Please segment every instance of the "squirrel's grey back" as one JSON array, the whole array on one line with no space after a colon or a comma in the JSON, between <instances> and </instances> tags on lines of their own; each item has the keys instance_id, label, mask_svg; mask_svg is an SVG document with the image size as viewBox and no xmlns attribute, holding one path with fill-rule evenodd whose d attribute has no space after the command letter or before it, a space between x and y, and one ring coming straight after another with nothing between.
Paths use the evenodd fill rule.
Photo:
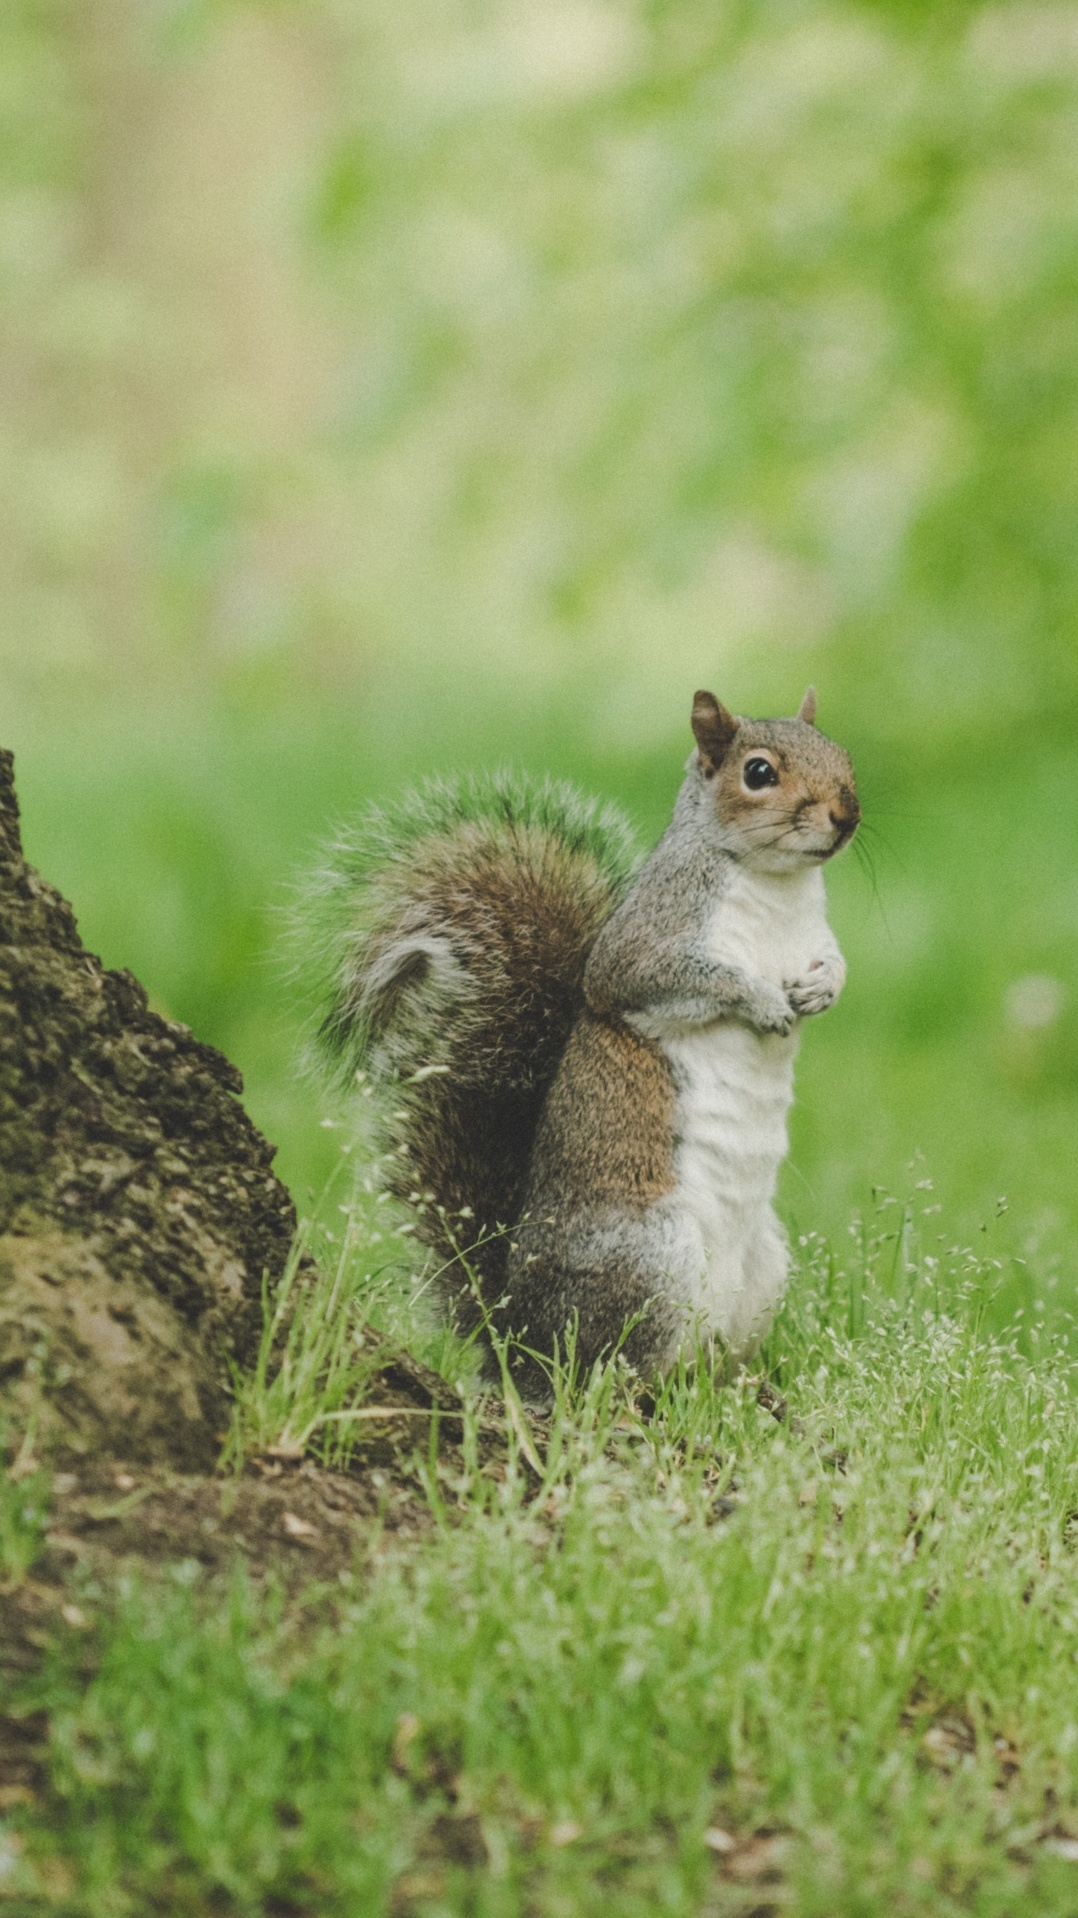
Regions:
<instances>
[{"instance_id":1,"label":"squirrel's grey back","mask_svg":"<svg viewBox=\"0 0 1078 1918\"><path fill-rule=\"evenodd\" d=\"M304 895L299 914L305 975L319 1009L313 1048L340 1085L364 1070L389 1096L379 1102L389 1187L416 1208L419 1234L449 1266L465 1249L489 1305L503 1290L508 1252L503 1231L518 1219L539 1112L579 1009L585 958L600 925L625 893L638 860L631 833L618 809L586 798L567 785L502 772L493 776L431 780L392 807L373 810L337 838ZM447 1273L465 1327L475 1318L460 1265Z\"/></svg>"}]
</instances>

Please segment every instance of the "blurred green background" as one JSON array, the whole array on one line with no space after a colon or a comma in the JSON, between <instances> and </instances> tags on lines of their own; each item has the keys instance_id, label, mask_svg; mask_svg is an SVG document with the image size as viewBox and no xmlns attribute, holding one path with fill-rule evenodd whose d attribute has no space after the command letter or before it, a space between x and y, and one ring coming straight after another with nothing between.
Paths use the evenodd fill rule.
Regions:
<instances>
[{"instance_id":1,"label":"blurred green background","mask_svg":"<svg viewBox=\"0 0 1078 1918\"><path fill-rule=\"evenodd\" d=\"M790 711L815 679L823 725L849 745L860 773L876 880L849 855L830 874L833 914L852 972L842 1006L806 1032L783 1206L793 1226L839 1233L876 1186L903 1193L932 1178L941 1232L1033 1260L1037 1288L1074 1288L1078 1198L1078 13L1072 4L843 4L834 0L263 0L3 0L0 30L0 738L16 750L29 854L74 899L88 944L142 976L157 1004L233 1055L304 1210L339 1153L295 1067L296 1015L273 955L289 878L334 819L430 770L513 760L621 798L648 837L664 824L688 746L687 711L698 683L744 712Z\"/></svg>"}]
</instances>

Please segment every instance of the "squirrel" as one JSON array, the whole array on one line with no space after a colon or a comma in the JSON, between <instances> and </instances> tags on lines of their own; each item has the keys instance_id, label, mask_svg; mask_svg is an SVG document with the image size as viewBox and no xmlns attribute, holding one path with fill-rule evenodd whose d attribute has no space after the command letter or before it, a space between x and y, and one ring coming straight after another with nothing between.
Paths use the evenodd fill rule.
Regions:
<instances>
[{"instance_id":1,"label":"squirrel","mask_svg":"<svg viewBox=\"0 0 1078 1918\"><path fill-rule=\"evenodd\" d=\"M492 1330L509 1341L510 1365L529 1397L549 1397L548 1358L570 1346L581 1369L618 1350L639 1374L660 1375L704 1340L739 1364L759 1346L786 1287L788 1248L771 1202L783 1156L800 1020L830 1008L845 984L845 964L827 921L822 867L852 839L861 815L850 757L818 729L812 687L794 718L736 718L709 692L697 692L690 717L695 744L667 831L641 865L623 816L565 786L507 775L428 782L392 809L372 812L337 842L300 915L304 967L322 993L316 1047L341 1083L369 1079L379 1101L389 1189L414 1210L416 1234L437 1253L442 1298L464 1335Z\"/></svg>"}]
</instances>

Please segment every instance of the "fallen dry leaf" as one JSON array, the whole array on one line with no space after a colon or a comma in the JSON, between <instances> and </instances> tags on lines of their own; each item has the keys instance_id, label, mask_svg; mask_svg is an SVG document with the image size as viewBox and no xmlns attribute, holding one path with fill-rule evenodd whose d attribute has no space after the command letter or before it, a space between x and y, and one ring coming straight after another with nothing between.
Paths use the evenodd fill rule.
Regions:
<instances>
[{"instance_id":1,"label":"fallen dry leaf","mask_svg":"<svg viewBox=\"0 0 1078 1918\"><path fill-rule=\"evenodd\" d=\"M972 1752L975 1746L975 1736L972 1728L966 1721L953 1717L944 1717L928 1728L922 1737L922 1748L930 1763L939 1770L946 1772L954 1770L964 1756Z\"/></svg>"},{"instance_id":2,"label":"fallen dry leaf","mask_svg":"<svg viewBox=\"0 0 1078 1918\"><path fill-rule=\"evenodd\" d=\"M1042 1843L1041 1850L1066 1861L1078 1863L1078 1839L1067 1836L1052 1836L1045 1839Z\"/></svg>"},{"instance_id":3,"label":"fallen dry leaf","mask_svg":"<svg viewBox=\"0 0 1078 1918\"><path fill-rule=\"evenodd\" d=\"M440 1897L444 1889L445 1881L443 1874L415 1872L405 1874L398 1879L394 1887L394 1903L398 1909L401 1900L410 1901L414 1900Z\"/></svg>"},{"instance_id":4,"label":"fallen dry leaf","mask_svg":"<svg viewBox=\"0 0 1078 1918\"><path fill-rule=\"evenodd\" d=\"M549 1834L549 1843L556 1848L564 1848L579 1839L582 1834L582 1827L575 1821L570 1819L557 1822L551 1828Z\"/></svg>"},{"instance_id":5,"label":"fallen dry leaf","mask_svg":"<svg viewBox=\"0 0 1078 1918\"><path fill-rule=\"evenodd\" d=\"M413 1712L404 1712L398 1719L393 1740L391 1760L394 1769L399 1772L405 1769L408 1749L418 1735L421 1727L419 1718Z\"/></svg>"},{"instance_id":6,"label":"fallen dry leaf","mask_svg":"<svg viewBox=\"0 0 1078 1918\"><path fill-rule=\"evenodd\" d=\"M7 1477L13 1483L18 1483L24 1478L32 1475L41 1469L41 1460L35 1455L28 1451L19 1453L7 1470Z\"/></svg>"},{"instance_id":7,"label":"fallen dry leaf","mask_svg":"<svg viewBox=\"0 0 1078 1918\"><path fill-rule=\"evenodd\" d=\"M74 1890L75 1878L72 1868L61 1860L53 1858L41 1861L36 1866L37 1876L49 1901L58 1904L70 1898ZM12 1842L9 1835L7 1842Z\"/></svg>"},{"instance_id":8,"label":"fallen dry leaf","mask_svg":"<svg viewBox=\"0 0 1078 1918\"><path fill-rule=\"evenodd\" d=\"M289 1536L297 1540L314 1539L317 1535L316 1527L307 1521L290 1511L286 1511L283 1515L283 1528Z\"/></svg>"},{"instance_id":9,"label":"fallen dry leaf","mask_svg":"<svg viewBox=\"0 0 1078 1918\"><path fill-rule=\"evenodd\" d=\"M789 1838L783 1833L761 1833L736 1846L724 1863L724 1872L730 1877L745 1883L760 1883L775 1882L779 1877L790 1846Z\"/></svg>"},{"instance_id":10,"label":"fallen dry leaf","mask_svg":"<svg viewBox=\"0 0 1078 1918\"><path fill-rule=\"evenodd\" d=\"M719 1854L725 1854L733 1852L736 1848L736 1841L731 1834L720 1827L715 1826L707 1829L703 1835L703 1842L710 1849Z\"/></svg>"}]
</instances>

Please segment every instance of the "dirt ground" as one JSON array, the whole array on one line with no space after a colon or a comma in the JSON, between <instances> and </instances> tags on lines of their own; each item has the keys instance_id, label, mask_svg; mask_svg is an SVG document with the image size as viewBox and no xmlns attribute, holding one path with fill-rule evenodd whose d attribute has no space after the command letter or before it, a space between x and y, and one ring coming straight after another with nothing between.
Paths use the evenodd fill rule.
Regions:
<instances>
[{"instance_id":1,"label":"dirt ground","mask_svg":"<svg viewBox=\"0 0 1078 1918\"><path fill-rule=\"evenodd\" d=\"M7 1714L3 1702L36 1667L56 1634L76 1635L89 1626L86 1594L112 1592L121 1573L135 1571L150 1582L165 1566L191 1560L212 1580L227 1581L239 1561L257 1583L274 1576L298 1602L309 1603L314 1592L332 1590L385 1541L416 1542L431 1528L430 1507L422 1486L414 1432L404 1416L390 1424L349 1472L325 1470L311 1460L253 1459L240 1474L188 1474L159 1465L99 1456L54 1474L44 1549L21 1584L0 1594L0 1810L35 1797L43 1782L46 1723L41 1715ZM448 1417L440 1436L439 1467L450 1474L460 1460ZM88 1640L87 1675L94 1663Z\"/></svg>"},{"instance_id":2,"label":"dirt ground","mask_svg":"<svg viewBox=\"0 0 1078 1918\"><path fill-rule=\"evenodd\" d=\"M457 1396L444 1380L405 1353L394 1353L371 1380L367 1406L377 1413L365 1426L347 1471L327 1470L309 1458L267 1455L250 1460L242 1472L192 1473L102 1450L77 1460L65 1454L53 1478L45 1548L29 1577L0 1601L0 1680L34 1661L45 1625L78 1605L73 1594L88 1580L107 1587L124 1568L140 1567L149 1574L161 1564L192 1559L211 1575L228 1573L239 1556L256 1581L276 1572L289 1587L336 1581L376 1536L420 1537L432 1524L422 1473L431 1440L431 1411L437 1411L436 1450L438 1473L451 1479L460 1469L463 1425ZM502 1423L494 1417L479 1439L484 1462L496 1470L506 1451ZM28 1459L15 1472L33 1470L38 1461Z\"/></svg>"}]
</instances>

